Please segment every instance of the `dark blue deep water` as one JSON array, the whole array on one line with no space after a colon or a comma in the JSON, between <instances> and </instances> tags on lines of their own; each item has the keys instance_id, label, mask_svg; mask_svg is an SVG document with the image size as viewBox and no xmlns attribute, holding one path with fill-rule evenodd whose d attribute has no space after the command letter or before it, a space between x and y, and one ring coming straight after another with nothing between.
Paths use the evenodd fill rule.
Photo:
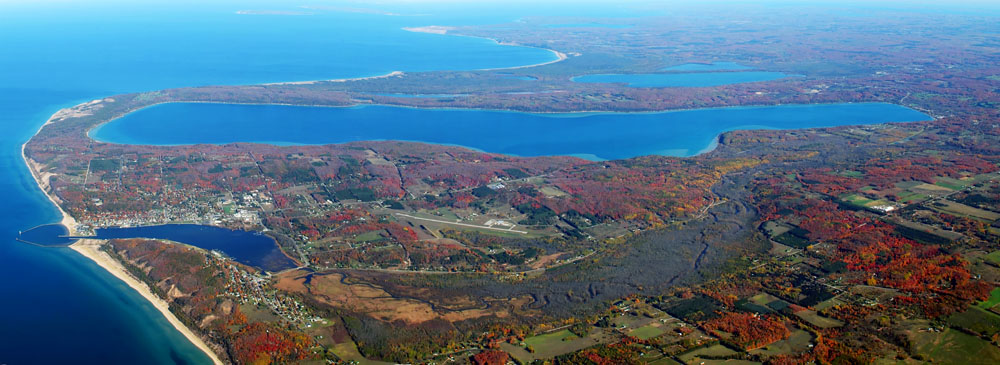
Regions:
<instances>
[{"instance_id":1,"label":"dark blue deep water","mask_svg":"<svg viewBox=\"0 0 1000 365\"><path fill-rule=\"evenodd\" d=\"M369 140L405 140L465 146L489 152L528 156L553 155L575 155L597 159L618 159L651 154L689 156L710 148L721 132L737 129L788 129L876 123L930 120L929 116L914 110L893 104L875 103L797 105L704 109L654 113L589 113L543 114L480 110L424 109L384 106L334 107L187 103L172 103L157 105L137 111L102 126L91 133L96 139L113 143L170 145L208 143L257 142L280 144L322 144Z\"/></svg>"},{"instance_id":2,"label":"dark blue deep water","mask_svg":"<svg viewBox=\"0 0 1000 365\"><path fill-rule=\"evenodd\" d=\"M94 238L100 239L133 238L165 239L198 247L203 249L220 251L235 260L241 263L274 272L296 267L297 265L280 251L274 239L263 234L240 230L233 230L219 227L189 224L170 224L163 225L136 227L117 227L97 229Z\"/></svg>"}]
</instances>

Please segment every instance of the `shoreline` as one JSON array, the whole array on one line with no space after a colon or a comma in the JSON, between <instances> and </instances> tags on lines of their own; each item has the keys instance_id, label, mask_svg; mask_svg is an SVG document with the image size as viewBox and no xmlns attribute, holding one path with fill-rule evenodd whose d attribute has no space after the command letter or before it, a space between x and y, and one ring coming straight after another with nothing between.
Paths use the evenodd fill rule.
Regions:
<instances>
[{"instance_id":1,"label":"shoreline","mask_svg":"<svg viewBox=\"0 0 1000 365\"><path fill-rule=\"evenodd\" d=\"M323 80L294 81L286 82L278 82L259 84L260 85L269 86L292 85L311 85L319 83L328 82L341 83L346 82L379 79L401 76L405 74L403 71L393 71L387 74L361 77L350 78L346 78Z\"/></svg>"},{"instance_id":2,"label":"shoreline","mask_svg":"<svg viewBox=\"0 0 1000 365\"><path fill-rule=\"evenodd\" d=\"M501 46L509 46L531 48L543 50L550 52L556 56L555 60L548 61L540 63L519 66L491 68L475 69L469 71L488 71L511 70L537 67L552 64L566 60L568 57L565 53L547 48L517 44L518 43L502 42L493 38L459 34L449 34L448 32L458 29L450 26L442 26L430 25L432 26L410 27L403 27L402 30L410 32L465 37L490 40Z\"/></svg>"},{"instance_id":3,"label":"shoreline","mask_svg":"<svg viewBox=\"0 0 1000 365\"><path fill-rule=\"evenodd\" d=\"M109 273L123 282L134 290L156 308L167 321L190 342L201 351L215 364L223 364L216 353L208 346L206 342L178 319L169 309L168 303L154 294L147 285L134 277L126 270L123 264L115 260L109 255L98 248L105 241L82 239L67 247L92 261ZM63 218L59 222L68 228L70 235L77 235L79 223L61 207L56 196L50 192L49 178L54 174L41 171L38 163L26 156L25 151L30 138L21 147L21 155L38 187L52 204L57 208ZM46 126L53 123L55 118L59 117L72 107L59 110L43 124L35 134L36 135ZM103 100L99 99L89 103Z\"/></svg>"},{"instance_id":4,"label":"shoreline","mask_svg":"<svg viewBox=\"0 0 1000 365\"><path fill-rule=\"evenodd\" d=\"M82 239L67 247L89 259L126 284L154 306L174 328L196 347L208 356L212 363L221 365L223 363L204 341L178 319L169 309L169 304L152 292L148 285L138 280L127 271L123 264L113 258L108 254L100 250L105 240Z\"/></svg>"}]
</instances>

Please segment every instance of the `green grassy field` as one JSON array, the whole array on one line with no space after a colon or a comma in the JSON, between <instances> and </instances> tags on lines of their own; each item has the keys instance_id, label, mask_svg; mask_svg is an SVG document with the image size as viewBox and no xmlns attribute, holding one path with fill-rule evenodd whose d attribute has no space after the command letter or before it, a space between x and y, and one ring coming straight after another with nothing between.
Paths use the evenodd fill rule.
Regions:
<instances>
[{"instance_id":1,"label":"green grassy field","mask_svg":"<svg viewBox=\"0 0 1000 365\"><path fill-rule=\"evenodd\" d=\"M983 309L989 309L994 307L1000 304L1000 288L994 288L990 293L990 297L985 301L981 302L978 306ZM990 254L991 255L995 254L1000 253L1000 250Z\"/></svg>"},{"instance_id":2,"label":"green grassy field","mask_svg":"<svg viewBox=\"0 0 1000 365\"><path fill-rule=\"evenodd\" d=\"M848 203L859 206L865 206L875 201L865 198L859 195L855 194L849 194L840 197L840 199Z\"/></svg>"},{"instance_id":3,"label":"green grassy field","mask_svg":"<svg viewBox=\"0 0 1000 365\"><path fill-rule=\"evenodd\" d=\"M825 301L821 302L813 307L816 311L821 311L832 307L836 305L843 304L845 304L840 300L836 298L832 298Z\"/></svg>"},{"instance_id":4,"label":"green grassy field","mask_svg":"<svg viewBox=\"0 0 1000 365\"><path fill-rule=\"evenodd\" d=\"M525 345L534 349L533 353L528 352L525 348L508 344L501 344L501 348L509 353L522 363L530 362L539 359L545 359L576 351L598 344L601 340L600 331L594 332L583 338L578 337L568 330L562 330L557 332L529 337L524 340Z\"/></svg>"},{"instance_id":5,"label":"green grassy field","mask_svg":"<svg viewBox=\"0 0 1000 365\"><path fill-rule=\"evenodd\" d=\"M455 213L450 210L446 208L438 208L435 212L438 219L455 221L461 219Z\"/></svg>"},{"instance_id":6,"label":"green grassy field","mask_svg":"<svg viewBox=\"0 0 1000 365\"><path fill-rule=\"evenodd\" d=\"M378 240L382 240L384 239L381 234L385 231L383 230L379 230L375 231L366 232L355 237L356 240L360 242L369 242Z\"/></svg>"},{"instance_id":7,"label":"green grassy field","mask_svg":"<svg viewBox=\"0 0 1000 365\"><path fill-rule=\"evenodd\" d=\"M1000 349L981 339L952 329L947 329L943 332L920 332L912 336L915 352L926 359L937 363L952 364L1000 364Z\"/></svg>"},{"instance_id":8,"label":"green grassy field","mask_svg":"<svg viewBox=\"0 0 1000 365\"><path fill-rule=\"evenodd\" d=\"M996 251L994 251L984 256L983 257L984 260L988 262L996 265L1000 265L1000 250ZM997 292L995 288L993 292Z\"/></svg>"},{"instance_id":9,"label":"green grassy field","mask_svg":"<svg viewBox=\"0 0 1000 365\"><path fill-rule=\"evenodd\" d=\"M664 328L658 323L654 323L649 325L637 328L628 333L632 336L645 340L651 339L659 336L664 334L665 332Z\"/></svg>"},{"instance_id":10,"label":"green grassy field","mask_svg":"<svg viewBox=\"0 0 1000 365\"><path fill-rule=\"evenodd\" d=\"M649 363L649 365L677 365L681 364L681 363L668 357L664 357L664 358L659 359Z\"/></svg>"},{"instance_id":11,"label":"green grassy field","mask_svg":"<svg viewBox=\"0 0 1000 365\"><path fill-rule=\"evenodd\" d=\"M773 343L763 348L751 351L755 354L769 355L794 354L808 351L810 348L809 346L812 342L813 336L809 333L800 329L795 329L787 339Z\"/></svg>"},{"instance_id":12,"label":"green grassy field","mask_svg":"<svg viewBox=\"0 0 1000 365\"><path fill-rule=\"evenodd\" d=\"M733 355L737 354L737 352L722 345L716 344L708 347L697 349L693 351L679 355L678 358L686 363L692 363L696 358L700 358L700 356L704 356L719 357Z\"/></svg>"},{"instance_id":13,"label":"green grassy field","mask_svg":"<svg viewBox=\"0 0 1000 365\"><path fill-rule=\"evenodd\" d=\"M963 181L946 177L935 177L935 185L941 186L953 190L959 190L965 187L969 183L964 181Z\"/></svg>"},{"instance_id":14,"label":"green grassy field","mask_svg":"<svg viewBox=\"0 0 1000 365\"><path fill-rule=\"evenodd\" d=\"M934 209L944 212L962 216L966 216L970 218L977 219L987 222L991 222L1000 219L1000 214L972 207L948 200L944 200L934 204Z\"/></svg>"},{"instance_id":15,"label":"green grassy field","mask_svg":"<svg viewBox=\"0 0 1000 365\"><path fill-rule=\"evenodd\" d=\"M353 341L333 345L330 349L336 356L345 361L352 361L361 364L387 364L387 363L369 360L364 358Z\"/></svg>"},{"instance_id":16,"label":"green grassy field","mask_svg":"<svg viewBox=\"0 0 1000 365\"><path fill-rule=\"evenodd\" d=\"M974 306L963 312L956 313L949 317L948 322L955 326L963 328L982 334L989 336L1000 332L1000 316L997 315L977 306Z\"/></svg>"},{"instance_id":17,"label":"green grassy field","mask_svg":"<svg viewBox=\"0 0 1000 365\"><path fill-rule=\"evenodd\" d=\"M910 203L909 202L921 201L926 199L930 196L924 194L907 190L899 195L899 201Z\"/></svg>"},{"instance_id":18,"label":"green grassy field","mask_svg":"<svg viewBox=\"0 0 1000 365\"><path fill-rule=\"evenodd\" d=\"M568 330L562 330L555 332L526 338L524 341L525 344L533 347L537 350L538 348L554 346L564 342L564 340L577 337L577 336Z\"/></svg>"},{"instance_id":19,"label":"green grassy field","mask_svg":"<svg viewBox=\"0 0 1000 365\"><path fill-rule=\"evenodd\" d=\"M824 317L820 315L815 311L811 310L806 310L795 313L795 315L799 317L813 325L820 328L831 328L843 326L843 322L832 318Z\"/></svg>"}]
</instances>

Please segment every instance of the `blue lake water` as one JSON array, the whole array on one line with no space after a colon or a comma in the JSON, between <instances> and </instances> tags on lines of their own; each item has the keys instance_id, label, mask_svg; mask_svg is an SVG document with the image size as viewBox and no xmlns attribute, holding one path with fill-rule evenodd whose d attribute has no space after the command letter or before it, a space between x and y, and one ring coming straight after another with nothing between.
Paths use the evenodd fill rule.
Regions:
<instances>
[{"instance_id":1,"label":"blue lake water","mask_svg":"<svg viewBox=\"0 0 1000 365\"><path fill-rule=\"evenodd\" d=\"M177 364L203 364L209 361L137 293L86 258L69 249L40 247L16 241L19 231L61 219L58 212L37 187L20 156L20 147L58 109L118 93L212 84L238 84L371 76L395 71L462 70L528 65L555 59L551 52L533 48L500 46L491 40L406 32L399 28L430 25L496 24L510 22L522 16L567 13L583 17L616 12L584 7L548 6L537 12L527 12L504 5L406 4L384 9L395 13L422 13L416 17L313 10L310 16L240 15L235 12L250 9L302 11L298 3L253 0L179 1L156 0L137 2L97 0L93 1L4 1L0 3L0 122L0 202L0 284L0 363Z\"/></svg>"},{"instance_id":2,"label":"blue lake water","mask_svg":"<svg viewBox=\"0 0 1000 365\"><path fill-rule=\"evenodd\" d=\"M715 62L713 63L690 63L667 67L662 69L662 71L674 71L697 72L726 71L730 71L749 70L753 68L746 66L731 62Z\"/></svg>"},{"instance_id":3,"label":"blue lake water","mask_svg":"<svg viewBox=\"0 0 1000 365\"><path fill-rule=\"evenodd\" d=\"M330 107L188 103L168 103L145 108L108 123L92 131L92 136L100 141L129 144L173 145L207 143L257 142L279 144L323 144L370 140L403 140L465 146L485 151L523 156L558 155L576 155L602 159L618 159L651 154L689 156L709 148L719 134L727 130L766 128L789 129L859 124L929 120L926 114L897 105L880 103L802 105L705 109L651 113L589 113L543 114L482 110L424 109L386 106Z\"/></svg>"},{"instance_id":4,"label":"blue lake water","mask_svg":"<svg viewBox=\"0 0 1000 365\"><path fill-rule=\"evenodd\" d=\"M710 72L688 73L640 74L597 74L574 77L572 81L587 83L627 83L629 87L657 88L662 87L708 87L742 83L766 81L780 79L789 76L779 72L750 71L746 72Z\"/></svg>"},{"instance_id":5,"label":"blue lake water","mask_svg":"<svg viewBox=\"0 0 1000 365\"><path fill-rule=\"evenodd\" d=\"M280 252L274 238L258 233L240 230L233 230L219 227L189 224L171 224L165 225L134 227L117 227L97 229L93 238L101 239L132 238L164 239L182 243L208 250L216 250L221 252L241 263L274 272L296 267L296 263Z\"/></svg>"}]
</instances>

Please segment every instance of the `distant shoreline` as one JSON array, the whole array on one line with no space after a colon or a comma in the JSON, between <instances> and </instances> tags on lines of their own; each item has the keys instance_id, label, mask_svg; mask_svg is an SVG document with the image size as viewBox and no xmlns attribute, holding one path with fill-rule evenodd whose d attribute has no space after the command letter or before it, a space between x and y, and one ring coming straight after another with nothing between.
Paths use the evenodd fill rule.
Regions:
<instances>
[{"instance_id":1,"label":"distant shoreline","mask_svg":"<svg viewBox=\"0 0 1000 365\"><path fill-rule=\"evenodd\" d=\"M543 50L553 53L557 59L540 63L520 66L504 67L477 69L471 71L486 71L509 70L537 67L552 64L566 60L568 57L565 53L547 48L503 42L493 38L458 34L449 34L448 32L456 29L455 27L430 25L432 26L412 27L400 28L405 31L441 35L448 35L484 39L490 40L502 46L510 46L531 48Z\"/></svg>"},{"instance_id":2,"label":"distant shoreline","mask_svg":"<svg viewBox=\"0 0 1000 365\"><path fill-rule=\"evenodd\" d=\"M130 274L121 263L115 260L108 254L100 250L100 246L106 241L82 239L67 247L91 260L106 271L120 280L133 289L155 307L173 327L194 345L208 356L214 364L221 365L223 363L204 341L178 319L169 309L168 303L154 294L148 286ZM62 217L60 223L68 229L70 235L77 235L79 224L70 214L63 209L54 193L50 193L49 178L53 175L41 171L38 163L25 155L27 141L21 146L21 155L38 187L49 200L59 211ZM72 107L59 110L43 124L35 134L36 135L46 126L53 123L55 118L67 114ZM98 99L89 103L98 102L103 99Z\"/></svg>"},{"instance_id":3,"label":"distant shoreline","mask_svg":"<svg viewBox=\"0 0 1000 365\"><path fill-rule=\"evenodd\" d=\"M301 81L283 82L265 83L259 85L309 85L324 82L346 82L379 79L387 78L404 75L404 72L400 71L393 71L387 74L379 75L362 77L321 80Z\"/></svg>"}]
</instances>

